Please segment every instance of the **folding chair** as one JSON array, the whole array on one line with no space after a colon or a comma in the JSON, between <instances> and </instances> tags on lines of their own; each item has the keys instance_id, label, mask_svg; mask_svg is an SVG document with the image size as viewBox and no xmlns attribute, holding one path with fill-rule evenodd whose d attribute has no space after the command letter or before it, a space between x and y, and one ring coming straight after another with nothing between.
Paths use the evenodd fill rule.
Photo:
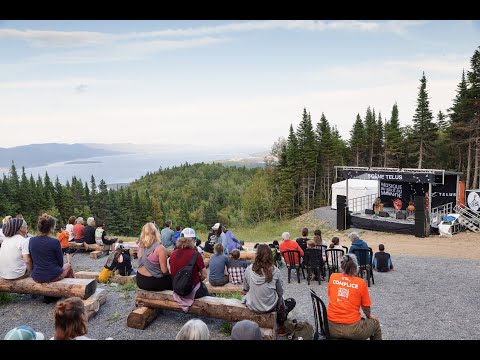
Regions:
<instances>
[{"instance_id":1,"label":"folding chair","mask_svg":"<svg viewBox=\"0 0 480 360\"><path fill-rule=\"evenodd\" d=\"M359 269L358 276L362 278L364 273L366 274L366 279L369 288L370 286L370 280L371 278L374 285L374 281L372 267L372 262L373 252L371 248L367 249L354 249L353 252L356 256L358 261Z\"/></svg>"},{"instance_id":2,"label":"folding chair","mask_svg":"<svg viewBox=\"0 0 480 360\"><path fill-rule=\"evenodd\" d=\"M300 269L302 272L303 277L305 280L305 275L301 263L301 259L300 252L297 250L288 250L281 252L286 264L288 272L288 283L290 283L291 275L291 271L293 268L296 270L298 281L299 284L300 282Z\"/></svg>"},{"instance_id":3,"label":"folding chair","mask_svg":"<svg viewBox=\"0 0 480 360\"><path fill-rule=\"evenodd\" d=\"M326 260L328 271L328 280L329 280L332 273L334 273L341 272L340 265L341 260L344 254L344 251L340 249L328 249L325 251L326 255Z\"/></svg>"},{"instance_id":4,"label":"folding chair","mask_svg":"<svg viewBox=\"0 0 480 360\"><path fill-rule=\"evenodd\" d=\"M319 286L321 283L321 278L323 275L324 261L323 263L322 249L318 248L307 248L304 253L304 264L307 271L307 281L309 286L310 284L311 275L316 269L316 273L318 280Z\"/></svg>"}]
</instances>

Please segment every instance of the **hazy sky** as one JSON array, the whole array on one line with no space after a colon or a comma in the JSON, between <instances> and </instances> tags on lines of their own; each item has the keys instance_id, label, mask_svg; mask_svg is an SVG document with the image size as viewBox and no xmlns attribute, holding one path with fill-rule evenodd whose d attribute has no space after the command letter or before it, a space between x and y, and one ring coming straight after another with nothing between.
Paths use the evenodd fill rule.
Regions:
<instances>
[{"instance_id":1,"label":"hazy sky","mask_svg":"<svg viewBox=\"0 0 480 360\"><path fill-rule=\"evenodd\" d=\"M298 126L304 106L316 125L323 111L330 123L336 125L345 139L358 112L363 118L369 105L389 117L394 101L398 104L401 124L410 124L415 107L420 77L425 70L433 114L450 107L463 68L470 69L469 60L480 43L480 23L476 21L241 21L111 21L0 21L0 100L2 132L8 129L8 136L2 136L0 148L35 143L58 142L153 143L240 145L264 145L267 149L280 136L287 137L290 124Z\"/></svg>"}]
</instances>

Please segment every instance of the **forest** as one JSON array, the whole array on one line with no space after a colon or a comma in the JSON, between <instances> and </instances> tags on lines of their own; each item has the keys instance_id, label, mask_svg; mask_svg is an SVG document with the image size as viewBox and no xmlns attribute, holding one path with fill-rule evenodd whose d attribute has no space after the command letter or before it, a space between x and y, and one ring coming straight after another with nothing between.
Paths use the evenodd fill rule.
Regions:
<instances>
[{"instance_id":1,"label":"forest","mask_svg":"<svg viewBox=\"0 0 480 360\"><path fill-rule=\"evenodd\" d=\"M335 124L331 124L323 112L315 124L308 109L303 109L296 127L291 124L286 138L281 137L272 146L271 155L264 168L226 167L219 164L186 164L145 174L127 187L116 190L109 189L102 179L97 186L94 175L88 183L74 177L63 186L57 178L53 183L48 175L28 178L23 167L20 176L14 163L0 181L0 212L2 216L21 213L33 229L38 214L45 211L54 216L63 224L70 215L87 217L92 216L106 223L106 231L117 235L136 236L145 222L154 220L161 225L168 218L176 224L206 231L217 221L232 226L248 225L271 219L287 219L331 203L331 184L336 182L335 166L347 165L352 166L439 169L460 171L468 189L479 188L480 132L480 46L470 59L470 69L459 69L459 81L451 107L434 114L430 108L427 77L424 72L419 80L415 114L410 125L401 126L401 109L394 103L389 114L382 114L370 106L361 114L353 115L349 140L342 139Z\"/></svg>"}]
</instances>

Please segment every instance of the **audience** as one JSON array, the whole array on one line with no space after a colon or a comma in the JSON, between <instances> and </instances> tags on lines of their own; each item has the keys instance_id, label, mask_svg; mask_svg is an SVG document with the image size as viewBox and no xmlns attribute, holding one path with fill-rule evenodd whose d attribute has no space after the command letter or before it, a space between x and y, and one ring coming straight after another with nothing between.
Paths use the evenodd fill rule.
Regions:
<instances>
[{"instance_id":1,"label":"audience","mask_svg":"<svg viewBox=\"0 0 480 360\"><path fill-rule=\"evenodd\" d=\"M61 246L61 250L63 255L66 255L67 259L67 263L70 263L69 246L69 239L70 233L66 230L66 226L62 225L60 229L60 231L57 235L57 239L59 240Z\"/></svg>"},{"instance_id":2,"label":"audience","mask_svg":"<svg viewBox=\"0 0 480 360\"><path fill-rule=\"evenodd\" d=\"M352 232L348 234L349 239L353 242L349 250L349 253L353 254L355 249L362 249L369 250L368 244L367 244L364 240L360 239L359 234L356 232ZM370 262L370 255L371 254L367 253L367 258L366 260L368 265ZM360 259L357 254L357 262L360 262Z\"/></svg>"},{"instance_id":3,"label":"audience","mask_svg":"<svg viewBox=\"0 0 480 360\"><path fill-rule=\"evenodd\" d=\"M235 236L232 231L227 229L226 225L221 228L225 235L222 244L224 248L224 252L226 255L230 254L232 250L237 249L241 250L243 249L240 243L240 242Z\"/></svg>"},{"instance_id":4,"label":"audience","mask_svg":"<svg viewBox=\"0 0 480 360\"><path fill-rule=\"evenodd\" d=\"M179 225L176 226L176 231L174 233L173 242L175 246L176 244L176 243L178 239L179 238L180 238L182 230L182 227Z\"/></svg>"},{"instance_id":5,"label":"audience","mask_svg":"<svg viewBox=\"0 0 480 360\"><path fill-rule=\"evenodd\" d=\"M115 249L115 245L114 245L118 240L118 238L115 238L109 239L105 230L104 231L105 223L101 222L100 221L95 231L95 241L98 245L103 246L103 245L107 246L111 246L109 247L110 251Z\"/></svg>"},{"instance_id":6,"label":"audience","mask_svg":"<svg viewBox=\"0 0 480 360\"><path fill-rule=\"evenodd\" d=\"M88 217L87 222L87 226L84 227L84 233L83 237L86 244L92 245L96 243L95 238L95 231L94 224L95 226L95 221L93 217Z\"/></svg>"},{"instance_id":7,"label":"audience","mask_svg":"<svg viewBox=\"0 0 480 360\"><path fill-rule=\"evenodd\" d=\"M214 246L217 242L217 236L218 228L219 230L221 224L220 223L216 223L211 229L211 230L207 236L207 241L205 242L204 251L206 252L213 253Z\"/></svg>"},{"instance_id":8,"label":"audience","mask_svg":"<svg viewBox=\"0 0 480 360\"><path fill-rule=\"evenodd\" d=\"M304 254L304 265L307 266L312 266L312 264L320 264L320 262L318 262L313 258L316 256L321 254L317 254L318 250L314 250L312 249L316 249L315 242L314 240L308 240L307 243L307 249L305 249ZM316 267L312 267L312 272L311 274L312 276L310 280L318 281L318 277L323 275L322 274L318 274L318 270ZM324 263L322 258L322 264ZM322 266L321 269L319 270L322 270Z\"/></svg>"},{"instance_id":9,"label":"audience","mask_svg":"<svg viewBox=\"0 0 480 360\"><path fill-rule=\"evenodd\" d=\"M302 230L302 236L296 239L296 241L304 252L307 247L307 241L309 240L308 235L308 228L304 227Z\"/></svg>"},{"instance_id":10,"label":"audience","mask_svg":"<svg viewBox=\"0 0 480 360\"><path fill-rule=\"evenodd\" d=\"M379 252L376 252L374 256L373 263L372 265L374 269L380 272L384 272L393 271L394 269L390 254L385 252L385 248L383 244L379 244Z\"/></svg>"},{"instance_id":11,"label":"audience","mask_svg":"<svg viewBox=\"0 0 480 360\"><path fill-rule=\"evenodd\" d=\"M213 286L221 286L227 284L229 279L228 275L225 275L225 272L228 266L228 257L224 253L224 249L222 243L217 243L214 247L214 254L210 258L208 279L209 283Z\"/></svg>"},{"instance_id":12,"label":"audience","mask_svg":"<svg viewBox=\"0 0 480 360\"><path fill-rule=\"evenodd\" d=\"M167 265L167 252L165 248L159 241L159 232L153 223L149 222L144 225L141 232L138 249L138 266L136 279L137 285L140 289L153 291L172 290L172 279L169 273Z\"/></svg>"},{"instance_id":13,"label":"audience","mask_svg":"<svg viewBox=\"0 0 480 360\"><path fill-rule=\"evenodd\" d=\"M249 320L242 320L234 324L232 328L231 335L231 340L264 340L259 326L256 322Z\"/></svg>"},{"instance_id":14,"label":"audience","mask_svg":"<svg viewBox=\"0 0 480 360\"><path fill-rule=\"evenodd\" d=\"M281 243L279 247L281 252L283 253L284 251L291 250L295 250L299 251L301 257L305 256L304 255L304 251L298 242L294 241L290 239L290 233L285 231L282 235L283 242ZM298 258L298 254L295 254L295 264L300 263L301 258ZM284 256L284 259L287 265L290 265L289 260L287 256ZM306 242L305 245L306 247Z\"/></svg>"},{"instance_id":15,"label":"audience","mask_svg":"<svg viewBox=\"0 0 480 360\"><path fill-rule=\"evenodd\" d=\"M174 236L174 232L171 228L172 222L171 220L167 220L166 222L165 220L165 227L161 232L161 242L165 248L165 249L170 250L174 250L175 246L174 241L173 243Z\"/></svg>"},{"instance_id":16,"label":"audience","mask_svg":"<svg viewBox=\"0 0 480 360\"><path fill-rule=\"evenodd\" d=\"M210 333L208 328L206 324L202 320L198 319L192 319L186 322L176 336L176 340L210 340Z\"/></svg>"},{"instance_id":17,"label":"audience","mask_svg":"<svg viewBox=\"0 0 480 360\"><path fill-rule=\"evenodd\" d=\"M5 239L0 248L0 277L9 280L14 280L24 278L30 276L32 269L32 263L29 248L29 240L26 236L27 232L27 225L26 220L14 218L8 218L3 225Z\"/></svg>"},{"instance_id":18,"label":"audience","mask_svg":"<svg viewBox=\"0 0 480 360\"><path fill-rule=\"evenodd\" d=\"M78 217L77 219L76 217L74 228L73 226L74 240L77 243L83 244L84 240L84 228L85 228L83 224L84 222L83 217Z\"/></svg>"},{"instance_id":19,"label":"audience","mask_svg":"<svg viewBox=\"0 0 480 360\"><path fill-rule=\"evenodd\" d=\"M248 266L248 262L244 260L240 260L240 252L238 249L234 249L231 254L232 258L229 261L227 266L229 275L229 282L233 284L243 284L245 270Z\"/></svg>"},{"instance_id":20,"label":"audience","mask_svg":"<svg viewBox=\"0 0 480 360\"><path fill-rule=\"evenodd\" d=\"M74 228L75 220L76 220L75 216L70 216L68 220L68 224L66 226L66 231L70 232L69 233L69 242L74 240Z\"/></svg>"},{"instance_id":21,"label":"audience","mask_svg":"<svg viewBox=\"0 0 480 360\"><path fill-rule=\"evenodd\" d=\"M327 289L329 300L327 311L328 322L330 334L333 338L342 338L356 340L364 340L369 338L372 340L382 340L382 336L380 324L378 318L371 314L371 302L367 285L362 278L357 277L358 271L358 264L356 256L352 254L347 254L342 258L341 265L342 273L335 273L331 274ZM366 318L361 317L360 310L361 307Z\"/></svg>"}]
</instances>

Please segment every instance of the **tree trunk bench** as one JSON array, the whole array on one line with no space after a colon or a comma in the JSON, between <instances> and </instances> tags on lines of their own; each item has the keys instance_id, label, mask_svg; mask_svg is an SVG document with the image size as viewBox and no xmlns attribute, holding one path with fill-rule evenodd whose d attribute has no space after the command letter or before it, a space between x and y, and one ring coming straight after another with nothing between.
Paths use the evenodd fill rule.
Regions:
<instances>
[{"instance_id":1,"label":"tree trunk bench","mask_svg":"<svg viewBox=\"0 0 480 360\"><path fill-rule=\"evenodd\" d=\"M251 261L255 260L256 254L256 252L250 251L240 251L240 260L244 260ZM204 257L205 259L209 259L211 257L212 253L204 252ZM229 258L231 258L231 255L229 255Z\"/></svg>"},{"instance_id":2,"label":"tree trunk bench","mask_svg":"<svg viewBox=\"0 0 480 360\"><path fill-rule=\"evenodd\" d=\"M209 292L209 293L222 294L241 294L243 289L243 284L236 284L228 283L222 286L214 286L207 282L206 285Z\"/></svg>"},{"instance_id":3,"label":"tree trunk bench","mask_svg":"<svg viewBox=\"0 0 480 360\"><path fill-rule=\"evenodd\" d=\"M111 281L117 283L121 285L123 285L131 281L132 282L136 283L136 275L123 276L116 273L115 273L113 277L111 277ZM99 272L80 271L80 272L75 273L76 278L87 279L93 279L98 281Z\"/></svg>"},{"instance_id":4,"label":"tree trunk bench","mask_svg":"<svg viewBox=\"0 0 480 360\"><path fill-rule=\"evenodd\" d=\"M255 313L249 309L237 299L230 299L206 296L195 300L187 313L202 316L207 316L232 322L236 322L244 319L251 320L259 324L263 335L264 339L276 339L277 329L276 312L261 314ZM183 312L180 306L173 298L173 291L168 290L155 292L138 289L136 297L136 303L140 308L132 311L129 315L127 321L127 326L143 330L155 319L158 314L154 309L162 309ZM152 309L153 310L146 310L141 307Z\"/></svg>"},{"instance_id":5,"label":"tree trunk bench","mask_svg":"<svg viewBox=\"0 0 480 360\"><path fill-rule=\"evenodd\" d=\"M0 292L4 292L28 294L35 294L56 297L79 297L85 300L95 293L97 285L96 280L75 278L65 278L59 281L47 283L37 283L30 277L18 280L10 280L0 279Z\"/></svg>"},{"instance_id":6,"label":"tree trunk bench","mask_svg":"<svg viewBox=\"0 0 480 360\"><path fill-rule=\"evenodd\" d=\"M106 303L107 299L107 291L104 289L97 289L94 294L89 297L88 299L84 300L83 301L88 317L88 321L89 320L96 315L102 305Z\"/></svg>"}]
</instances>

